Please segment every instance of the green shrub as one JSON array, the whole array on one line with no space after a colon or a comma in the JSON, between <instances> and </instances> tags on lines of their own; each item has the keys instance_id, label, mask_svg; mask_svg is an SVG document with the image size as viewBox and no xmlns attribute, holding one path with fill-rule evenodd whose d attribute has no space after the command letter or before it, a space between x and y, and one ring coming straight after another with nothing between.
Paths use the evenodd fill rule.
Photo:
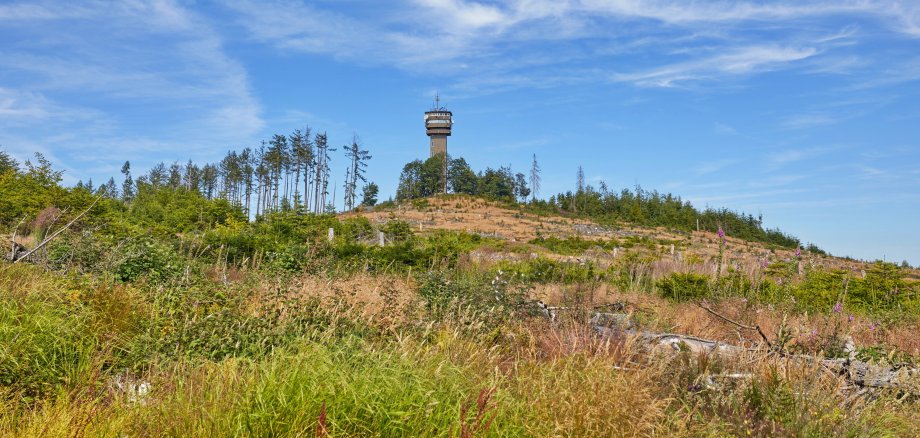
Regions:
<instances>
[{"instance_id":1,"label":"green shrub","mask_svg":"<svg viewBox=\"0 0 920 438\"><path fill-rule=\"evenodd\" d=\"M143 276L155 281L163 281L174 277L180 274L183 266L182 261L171 247L159 240L147 237L140 237L127 241L116 255L120 262L114 267L115 278L124 282L134 281Z\"/></svg>"},{"instance_id":2,"label":"green shrub","mask_svg":"<svg viewBox=\"0 0 920 438\"><path fill-rule=\"evenodd\" d=\"M590 249L597 248L608 251L611 251L619 245L617 239L605 240L586 240L575 236L571 236L564 239L560 239L555 237L539 237L527 242L529 243L543 247L554 253L568 255L579 255Z\"/></svg>"},{"instance_id":3,"label":"green shrub","mask_svg":"<svg viewBox=\"0 0 920 438\"><path fill-rule=\"evenodd\" d=\"M700 274L690 273L672 273L672 274L659 280L656 284L660 295L665 298L677 301L683 301L703 299L710 295L709 277Z\"/></svg>"},{"instance_id":4,"label":"green shrub","mask_svg":"<svg viewBox=\"0 0 920 438\"><path fill-rule=\"evenodd\" d=\"M544 257L538 257L530 260L516 262L510 261L500 261L497 265L497 269L519 276L526 281L537 283L544 283L559 282L569 284L602 280L606 279L606 273L598 269L592 261L582 262L568 262L552 260Z\"/></svg>"},{"instance_id":5,"label":"green shrub","mask_svg":"<svg viewBox=\"0 0 920 438\"><path fill-rule=\"evenodd\" d=\"M30 403L38 398L55 392L59 389L72 387L90 364L97 341L88 325L91 316L81 306L44 299L40 296L13 297L0 292L0 385L25 402Z\"/></svg>"},{"instance_id":6,"label":"green shrub","mask_svg":"<svg viewBox=\"0 0 920 438\"><path fill-rule=\"evenodd\" d=\"M381 229L385 234L386 238L395 242L402 242L406 241L412 237L413 233L411 229L411 225L405 221L397 219L393 219L385 223Z\"/></svg>"}]
</instances>

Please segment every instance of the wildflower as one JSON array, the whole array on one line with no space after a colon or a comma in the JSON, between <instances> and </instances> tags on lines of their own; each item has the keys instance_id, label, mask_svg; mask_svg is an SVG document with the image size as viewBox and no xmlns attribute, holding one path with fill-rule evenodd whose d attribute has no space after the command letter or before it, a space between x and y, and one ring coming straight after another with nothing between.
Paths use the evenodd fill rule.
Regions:
<instances>
[{"instance_id":1,"label":"wildflower","mask_svg":"<svg viewBox=\"0 0 920 438\"><path fill-rule=\"evenodd\" d=\"M850 323L854 321L854 315L850 314L848 319Z\"/></svg>"},{"instance_id":2,"label":"wildflower","mask_svg":"<svg viewBox=\"0 0 920 438\"><path fill-rule=\"evenodd\" d=\"M795 251L795 257L798 258L801 256L801 248L797 247Z\"/></svg>"},{"instance_id":3,"label":"wildflower","mask_svg":"<svg viewBox=\"0 0 920 438\"><path fill-rule=\"evenodd\" d=\"M833 310L833 312L836 313L840 313L842 309L842 304L839 302L838 302L834 305Z\"/></svg>"},{"instance_id":4,"label":"wildflower","mask_svg":"<svg viewBox=\"0 0 920 438\"><path fill-rule=\"evenodd\" d=\"M876 327L876 326L873 321L873 323L870 323L869 327L870 331L874 331Z\"/></svg>"},{"instance_id":5,"label":"wildflower","mask_svg":"<svg viewBox=\"0 0 920 438\"><path fill-rule=\"evenodd\" d=\"M722 227L720 226L718 229L718 235L720 238L722 242L722 244L725 244L726 240L725 237L725 233Z\"/></svg>"}]
</instances>

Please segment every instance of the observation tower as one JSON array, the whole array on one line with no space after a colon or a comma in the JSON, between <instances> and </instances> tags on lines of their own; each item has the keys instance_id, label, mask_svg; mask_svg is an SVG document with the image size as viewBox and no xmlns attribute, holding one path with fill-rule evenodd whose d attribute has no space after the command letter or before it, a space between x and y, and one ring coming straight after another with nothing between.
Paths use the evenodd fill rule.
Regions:
<instances>
[{"instance_id":1,"label":"observation tower","mask_svg":"<svg viewBox=\"0 0 920 438\"><path fill-rule=\"evenodd\" d=\"M433 157L439 154L447 155L447 137L451 135L452 121L452 112L441 106L439 96L436 96L434 106L430 111L425 112L424 120L427 134L430 138L430 156Z\"/></svg>"}]
</instances>

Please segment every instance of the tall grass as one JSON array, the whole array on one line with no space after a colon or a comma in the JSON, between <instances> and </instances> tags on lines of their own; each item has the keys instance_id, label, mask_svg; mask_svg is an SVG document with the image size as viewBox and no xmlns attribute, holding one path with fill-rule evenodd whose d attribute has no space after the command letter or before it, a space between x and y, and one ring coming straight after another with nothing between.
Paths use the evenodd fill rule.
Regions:
<instances>
[{"instance_id":1,"label":"tall grass","mask_svg":"<svg viewBox=\"0 0 920 438\"><path fill-rule=\"evenodd\" d=\"M470 271L439 271L414 280L380 281L399 286L399 291L373 285L357 291L370 277L365 274L357 282L322 276L288 285L276 278L253 275L236 285L202 279L184 283L121 285L63 277L34 267L0 265L0 370L6 380L0 383L0 436L310 436L319 430L332 436L619 436L780 435L898 435L920 426L915 402L882 394L875 401L853 398L839 387L839 379L807 365L756 355L737 360L697 357L685 352L659 356L624 334L601 339L579 319L594 304L593 284L574 284L566 302L577 309L552 324L515 308L521 285L500 276ZM374 303L402 316L368 318L360 303ZM149 395L126 389L119 383L150 383ZM720 376L729 372L749 377L725 381Z\"/></svg>"}]
</instances>

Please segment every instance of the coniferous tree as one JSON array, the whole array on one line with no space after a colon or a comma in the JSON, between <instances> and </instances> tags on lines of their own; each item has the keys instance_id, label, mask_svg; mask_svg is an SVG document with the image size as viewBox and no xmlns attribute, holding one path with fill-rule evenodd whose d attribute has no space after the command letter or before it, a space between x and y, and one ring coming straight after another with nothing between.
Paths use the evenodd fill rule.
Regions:
<instances>
[{"instance_id":1,"label":"coniferous tree","mask_svg":"<svg viewBox=\"0 0 920 438\"><path fill-rule=\"evenodd\" d=\"M541 180L540 172L541 170L538 164L537 159L534 153L530 174L530 186L532 198L532 201L535 201L539 193Z\"/></svg>"},{"instance_id":2,"label":"coniferous tree","mask_svg":"<svg viewBox=\"0 0 920 438\"><path fill-rule=\"evenodd\" d=\"M577 204L579 199L583 193L585 189L585 181L584 172L582 166L579 166L577 173L576 191L572 205L573 211L576 212L578 211Z\"/></svg>"},{"instance_id":3,"label":"coniferous tree","mask_svg":"<svg viewBox=\"0 0 920 438\"><path fill-rule=\"evenodd\" d=\"M158 188L164 184L166 180L166 168L164 162L159 162L151 168L148 174L148 181L154 189Z\"/></svg>"},{"instance_id":4,"label":"coniferous tree","mask_svg":"<svg viewBox=\"0 0 920 438\"><path fill-rule=\"evenodd\" d=\"M182 171L181 166L178 162L174 162L169 169L168 183L169 187L175 189L179 188L182 183Z\"/></svg>"},{"instance_id":5,"label":"coniferous tree","mask_svg":"<svg viewBox=\"0 0 920 438\"><path fill-rule=\"evenodd\" d=\"M314 167L314 152L312 136L312 131L310 127L306 127L303 132L300 147L294 151L297 160L300 164L303 177L303 211L310 211L311 192L310 187L312 175L311 171Z\"/></svg>"},{"instance_id":6,"label":"coniferous tree","mask_svg":"<svg viewBox=\"0 0 920 438\"><path fill-rule=\"evenodd\" d=\"M245 148L240 155L240 160L242 164L244 200L244 211L247 218L249 218L251 210L251 197L254 184L253 178L254 178L253 154L251 148Z\"/></svg>"},{"instance_id":7,"label":"coniferous tree","mask_svg":"<svg viewBox=\"0 0 920 438\"><path fill-rule=\"evenodd\" d=\"M269 144L269 148L266 155L270 172L271 184L271 209L278 209L281 200L286 195L281 192L283 187L282 182L284 180L289 161L287 136L275 134Z\"/></svg>"},{"instance_id":8,"label":"coniferous tree","mask_svg":"<svg viewBox=\"0 0 920 438\"><path fill-rule=\"evenodd\" d=\"M345 155L349 160L349 164L346 173L346 178L344 186L345 191L344 206L346 210L352 210L357 196L357 186L358 181L366 182L365 173L367 162L371 157L368 151L360 148L358 138L355 134L351 145L345 146Z\"/></svg>"},{"instance_id":9,"label":"coniferous tree","mask_svg":"<svg viewBox=\"0 0 920 438\"><path fill-rule=\"evenodd\" d=\"M131 176L130 171L130 162L126 161L121 168L121 172L124 176L124 181L122 185L122 198L127 202L131 201L134 198L135 192L134 182Z\"/></svg>"},{"instance_id":10,"label":"coniferous tree","mask_svg":"<svg viewBox=\"0 0 920 438\"><path fill-rule=\"evenodd\" d=\"M515 195L517 199L521 202L525 202L527 198L531 193L531 189L527 187L527 182L526 178L524 174L519 172L515 176Z\"/></svg>"},{"instance_id":11,"label":"coniferous tree","mask_svg":"<svg viewBox=\"0 0 920 438\"><path fill-rule=\"evenodd\" d=\"M10 171L17 172L18 170L18 162L5 152L0 149L0 174Z\"/></svg>"},{"instance_id":12,"label":"coniferous tree","mask_svg":"<svg viewBox=\"0 0 920 438\"><path fill-rule=\"evenodd\" d=\"M326 201L328 195L328 191L330 164L330 157L329 153L336 150L328 147L328 138L325 132L321 134L317 134L314 142L316 150L315 149L316 156L314 168L315 179L314 184L314 213L321 214L325 212L327 206Z\"/></svg>"},{"instance_id":13,"label":"coniferous tree","mask_svg":"<svg viewBox=\"0 0 920 438\"><path fill-rule=\"evenodd\" d=\"M368 206L373 206L377 203L377 199L379 191L379 187L373 181L364 185L362 189L362 198L361 205Z\"/></svg>"},{"instance_id":14,"label":"coniferous tree","mask_svg":"<svg viewBox=\"0 0 920 438\"><path fill-rule=\"evenodd\" d=\"M202 194L209 200L213 199L218 185L219 172L217 168L214 164L207 164L202 169L201 175L202 189Z\"/></svg>"},{"instance_id":15,"label":"coniferous tree","mask_svg":"<svg viewBox=\"0 0 920 438\"><path fill-rule=\"evenodd\" d=\"M113 177L111 177L106 184L102 187L104 190L105 196L112 199L117 199L119 195L117 185Z\"/></svg>"},{"instance_id":16,"label":"coniferous tree","mask_svg":"<svg viewBox=\"0 0 920 438\"><path fill-rule=\"evenodd\" d=\"M183 186L186 190L193 191L198 191L200 183L200 168L196 164L189 160L184 168L185 172L183 176Z\"/></svg>"}]
</instances>

